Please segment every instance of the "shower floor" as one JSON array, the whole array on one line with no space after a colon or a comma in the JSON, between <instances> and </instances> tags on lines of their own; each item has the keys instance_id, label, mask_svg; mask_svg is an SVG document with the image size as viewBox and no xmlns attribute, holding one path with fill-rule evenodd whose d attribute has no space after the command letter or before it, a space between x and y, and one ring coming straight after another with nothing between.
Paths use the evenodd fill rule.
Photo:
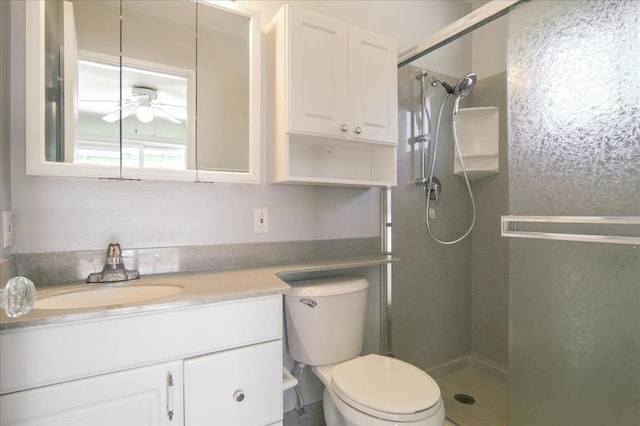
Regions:
<instances>
[{"instance_id":1,"label":"shower floor","mask_svg":"<svg viewBox=\"0 0 640 426\"><path fill-rule=\"evenodd\" d=\"M506 372L492 367L483 365L476 361L466 361L456 368L448 368L442 372L430 372L440 387L445 405L446 415L451 425L468 426L507 426L507 387ZM470 395L475 399L475 403L469 405L456 401L454 397L457 394L463 394Z\"/></svg>"}]
</instances>

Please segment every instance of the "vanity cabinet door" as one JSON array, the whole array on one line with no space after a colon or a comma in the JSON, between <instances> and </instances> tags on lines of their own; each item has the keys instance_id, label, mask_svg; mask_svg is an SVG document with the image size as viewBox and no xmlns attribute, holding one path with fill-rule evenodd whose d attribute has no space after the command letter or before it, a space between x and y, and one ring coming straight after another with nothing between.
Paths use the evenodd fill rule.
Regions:
<instances>
[{"instance_id":1,"label":"vanity cabinet door","mask_svg":"<svg viewBox=\"0 0 640 426\"><path fill-rule=\"evenodd\" d=\"M185 425L222 425L226 426L241 425L266 425L282 421L283 396L282 381L282 341L278 340L265 343L234 349L184 360L185 396Z\"/></svg>"},{"instance_id":2,"label":"vanity cabinet door","mask_svg":"<svg viewBox=\"0 0 640 426\"><path fill-rule=\"evenodd\" d=\"M183 424L182 397L182 361L173 362L98 376L0 396L0 424L20 425L99 426L138 425L143 426L178 426Z\"/></svg>"}]
</instances>

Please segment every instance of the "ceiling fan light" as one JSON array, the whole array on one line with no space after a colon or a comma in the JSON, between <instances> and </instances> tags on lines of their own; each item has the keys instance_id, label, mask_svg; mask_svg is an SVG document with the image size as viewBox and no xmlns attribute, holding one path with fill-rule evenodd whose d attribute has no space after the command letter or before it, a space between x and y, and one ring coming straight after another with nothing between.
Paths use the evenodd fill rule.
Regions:
<instances>
[{"instance_id":1,"label":"ceiling fan light","mask_svg":"<svg viewBox=\"0 0 640 426\"><path fill-rule=\"evenodd\" d=\"M145 105L141 105L137 107L136 116L137 118L140 122L145 123L150 123L154 118L154 113L151 107Z\"/></svg>"}]
</instances>

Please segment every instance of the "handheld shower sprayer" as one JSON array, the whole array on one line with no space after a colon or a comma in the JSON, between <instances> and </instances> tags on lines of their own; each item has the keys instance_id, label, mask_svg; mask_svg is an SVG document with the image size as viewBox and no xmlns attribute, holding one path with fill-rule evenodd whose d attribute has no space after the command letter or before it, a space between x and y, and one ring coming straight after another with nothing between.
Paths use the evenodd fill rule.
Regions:
<instances>
[{"instance_id":1,"label":"handheld shower sprayer","mask_svg":"<svg viewBox=\"0 0 640 426\"><path fill-rule=\"evenodd\" d=\"M442 80L432 77L430 79L430 84L434 87L440 84L446 90L447 94L456 96L455 97L453 112L453 121L458 113L459 104L460 100L469 95L473 90L477 81L477 75L474 73L469 73L461 79L458 82L455 87Z\"/></svg>"},{"instance_id":2,"label":"handheld shower sprayer","mask_svg":"<svg viewBox=\"0 0 640 426\"><path fill-rule=\"evenodd\" d=\"M431 158L431 164L429 168L430 174L426 182L430 183L434 182L434 178L433 173L435 168L439 138L439 134L443 111L447 98L452 94L455 98L452 114L453 129L453 140L456 152L463 171L464 177L472 207L472 220L470 225L466 232L458 238L449 241L441 240L433 234L430 223L431 213L430 201L433 199L438 203L438 192L435 198L430 197L431 193L425 186L426 199L425 212L425 216L426 227L429 234L436 242L446 245L454 244L462 240L469 235L474 226L476 217L476 209L471 188L464 164L457 137L456 120L460 100L470 94L473 90L477 81L477 77L475 73L469 73L461 79L453 86L435 77L431 77L429 81L432 88L440 85L445 89L446 93L441 103L436 126L435 136L433 140L433 154ZM438 189L440 189L439 181L438 183Z\"/></svg>"},{"instance_id":3,"label":"handheld shower sprayer","mask_svg":"<svg viewBox=\"0 0 640 426\"><path fill-rule=\"evenodd\" d=\"M477 77L475 73L470 73L458 81L455 87L440 79L433 77L430 78L430 83L432 87L436 87L438 84L442 85L448 94L453 95L460 98L464 98L471 93L477 81Z\"/></svg>"},{"instance_id":4,"label":"handheld shower sprayer","mask_svg":"<svg viewBox=\"0 0 640 426\"><path fill-rule=\"evenodd\" d=\"M458 97L463 98L470 94L475 86L477 81L477 77L475 73L469 73L458 82L454 89L454 95Z\"/></svg>"}]
</instances>

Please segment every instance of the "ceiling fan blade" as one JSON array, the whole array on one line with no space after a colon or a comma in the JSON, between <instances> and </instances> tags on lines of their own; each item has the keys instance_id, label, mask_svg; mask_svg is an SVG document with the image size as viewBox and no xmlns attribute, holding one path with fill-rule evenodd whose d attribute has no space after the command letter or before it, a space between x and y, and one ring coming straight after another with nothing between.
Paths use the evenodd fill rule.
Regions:
<instances>
[{"instance_id":1,"label":"ceiling fan blade","mask_svg":"<svg viewBox=\"0 0 640 426\"><path fill-rule=\"evenodd\" d=\"M112 123L120 119L120 107L114 111L102 117L103 120ZM135 112L137 107L136 105L126 105L122 110L122 117L123 119L129 116Z\"/></svg>"},{"instance_id":2,"label":"ceiling fan blade","mask_svg":"<svg viewBox=\"0 0 640 426\"><path fill-rule=\"evenodd\" d=\"M152 103L151 107L160 113L158 114L166 118L172 122L178 124L182 123L181 122L180 120L165 110Z\"/></svg>"},{"instance_id":3,"label":"ceiling fan blade","mask_svg":"<svg viewBox=\"0 0 640 426\"><path fill-rule=\"evenodd\" d=\"M157 106L165 107L176 108L185 109L186 107L185 105L181 104L170 104L159 102L153 101L152 103Z\"/></svg>"},{"instance_id":4,"label":"ceiling fan blade","mask_svg":"<svg viewBox=\"0 0 640 426\"><path fill-rule=\"evenodd\" d=\"M122 116L123 119L135 113L138 107L138 105L136 104L131 104L129 105L125 105L123 109Z\"/></svg>"},{"instance_id":5,"label":"ceiling fan blade","mask_svg":"<svg viewBox=\"0 0 640 426\"><path fill-rule=\"evenodd\" d=\"M106 103L119 104L119 100L96 99L95 99L80 99L79 98L78 103Z\"/></svg>"},{"instance_id":6,"label":"ceiling fan blade","mask_svg":"<svg viewBox=\"0 0 640 426\"><path fill-rule=\"evenodd\" d=\"M119 120L120 118L120 112L119 108L114 111L102 117L102 121L103 120L107 122L112 123Z\"/></svg>"}]
</instances>

